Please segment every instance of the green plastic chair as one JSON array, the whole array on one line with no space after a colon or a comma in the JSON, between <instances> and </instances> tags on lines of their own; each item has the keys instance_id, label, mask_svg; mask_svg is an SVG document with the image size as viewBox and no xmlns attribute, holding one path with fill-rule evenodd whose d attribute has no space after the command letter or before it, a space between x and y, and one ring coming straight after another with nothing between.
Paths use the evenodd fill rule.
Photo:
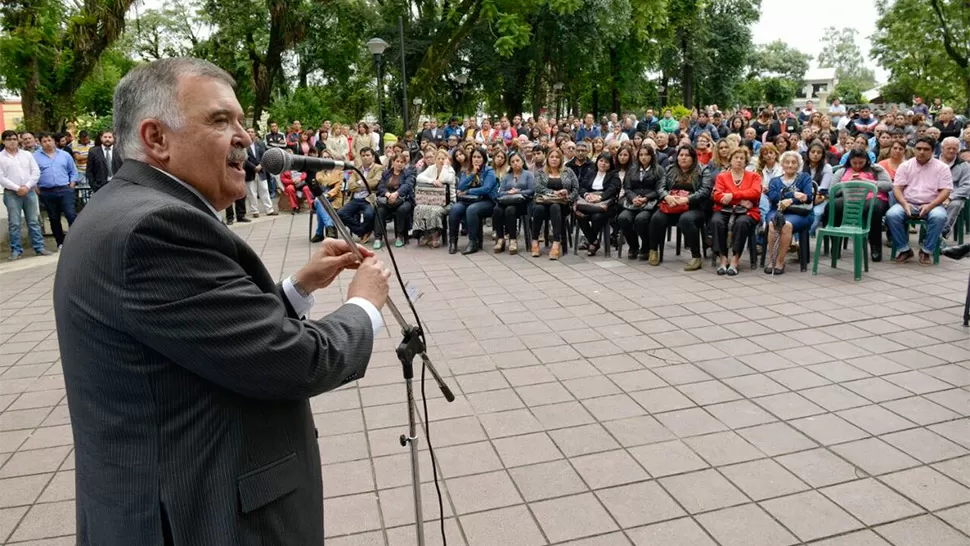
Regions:
<instances>
[{"instance_id":1,"label":"green plastic chair","mask_svg":"<svg viewBox=\"0 0 970 546\"><path fill-rule=\"evenodd\" d=\"M863 266L868 273L868 244L867 240L874 208L869 207L867 212L865 207L867 196L871 193L875 200L878 189L874 183L859 181L837 183L832 186L829 193L833 197L841 195L844 201L841 226L835 227L835 214L829 214L827 226L818 228L813 268L813 275L817 275L819 259L822 249L822 241L826 236L834 238L831 254L832 268L837 268L837 261L840 256L843 238L853 240L855 281L861 280Z\"/></svg>"}]
</instances>

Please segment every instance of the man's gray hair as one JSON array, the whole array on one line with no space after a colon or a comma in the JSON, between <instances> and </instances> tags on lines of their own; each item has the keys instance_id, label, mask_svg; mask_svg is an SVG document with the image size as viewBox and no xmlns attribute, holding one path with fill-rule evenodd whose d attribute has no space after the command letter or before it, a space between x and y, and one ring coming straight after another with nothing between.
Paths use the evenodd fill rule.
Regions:
<instances>
[{"instance_id":1,"label":"man's gray hair","mask_svg":"<svg viewBox=\"0 0 970 546\"><path fill-rule=\"evenodd\" d=\"M943 138L941 142L941 147L942 145L951 144L956 145L959 149L961 145L961 144L960 140L956 137L950 136L950 137Z\"/></svg>"},{"instance_id":2,"label":"man's gray hair","mask_svg":"<svg viewBox=\"0 0 970 546\"><path fill-rule=\"evenodd\" d=\"M174 130L180 130L184 123L179 102L179 80L184 77L204 77L222 81L235 88L235 81L226 71L209 62L193 58L169 58L155 61L133 69L118 83L113 96L113 109L114 131L119 152L124 159L144 160L146 156L139 136L139 124L146 119L157 119Z\"/></svg>"}]
</instances>

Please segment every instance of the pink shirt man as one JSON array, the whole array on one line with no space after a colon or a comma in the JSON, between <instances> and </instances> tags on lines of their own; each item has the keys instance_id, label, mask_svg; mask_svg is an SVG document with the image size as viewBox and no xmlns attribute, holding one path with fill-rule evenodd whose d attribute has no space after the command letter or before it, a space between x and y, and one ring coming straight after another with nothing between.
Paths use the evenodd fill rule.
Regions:
<instances>
[{"instance_id":1,"label":"pink shirt man","mask_svg":"<svg viewBox=\"0 0 970 546\"><path fill-rule=\"evenodd\" d=\"M949 167L941 161L935 158L930 158L925 164L920 165L916 158L911 158L901 164L897 171L893 186L903 187L903 196L910 205L923 205L933 202L937 197L940 191L946 189L953 190L952 176Z\"/></svg>"}]
</instances>

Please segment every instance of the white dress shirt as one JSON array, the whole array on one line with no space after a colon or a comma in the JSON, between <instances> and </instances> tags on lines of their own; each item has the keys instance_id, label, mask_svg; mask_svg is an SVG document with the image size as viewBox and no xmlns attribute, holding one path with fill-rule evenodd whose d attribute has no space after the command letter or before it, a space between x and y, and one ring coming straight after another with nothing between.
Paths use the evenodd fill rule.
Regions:
<instances>
[{"instance_id":1,"label":"white dress shirt","mask_svg":"<svg viewBox=\"0 0 970 546\"><path fill-rule=\"evenodd\" d=\"M36 186L40 176L40 169L32 154L23 150L18 150L16 154L11 154L4 148L0 153L0 185L6 190L18 191L20 187L25 186L30 189Z\"/></svg>"},{"instance_id":2,"label":"white dress shirt","mask_svg":"<svg viewBox=\"0 0 970 546\"><path fill-rule=\"evenodd\" d=\"M298 317L305 318L315 303L315 299L312 293L305 297L300 294L288 276L282 283L283 291ZM382 314L370 301L360 297L349 298L346 304L356 305L367 313L375 336L380 332L384 324ZM195 188L167 172L152 166L157 170L165 174L197 196L209 209L218 220L218 213L208 200Z\"/></svg>"}]
</instances>

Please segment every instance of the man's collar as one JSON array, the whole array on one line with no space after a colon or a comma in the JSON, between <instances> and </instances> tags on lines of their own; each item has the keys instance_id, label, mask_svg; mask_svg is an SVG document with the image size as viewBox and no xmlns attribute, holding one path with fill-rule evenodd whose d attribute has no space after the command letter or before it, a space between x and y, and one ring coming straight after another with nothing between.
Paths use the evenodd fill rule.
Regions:
<instances>
[{"instance_id":1,"label":"man's collar","mask_svg":"<svg viewBox=\"0 0 970 546\"><path fill-rule=\"evenodd\" d=\"M209 209L214 216L218 219L218 213L214 207L211 204L197 189L181 180L173 175L159 168L149 164L150 167L167 176L192 193Z\"/></svg>"}]
</instances>

